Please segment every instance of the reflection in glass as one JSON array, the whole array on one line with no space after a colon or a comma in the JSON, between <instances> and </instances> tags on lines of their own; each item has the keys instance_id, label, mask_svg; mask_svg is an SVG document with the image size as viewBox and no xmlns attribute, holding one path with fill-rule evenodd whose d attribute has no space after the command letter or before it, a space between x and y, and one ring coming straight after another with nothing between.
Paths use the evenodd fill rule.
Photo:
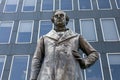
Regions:
<instances>
[{"instance_id":1,"label":"reflection in glass","mask_svg":"<svg viewBox=\"0 0 120 80\"><path fill-rule=\"evenodd\" d=\"M98 5L99 9L110 9L111 8L110 5L110 1L108 0L96 0L98 1Z\"/></svg>"},{"instance_id":2,"label":"reflection in glass","mask_svg":"<svg viewBox=\"0 0 120 80\"><path fill-rule=\"evenodd\" d=\"M34 11L35 7L35 4L36 0L24 0L23 12L24 11Z\"/></svg>"},{"instance_id":3,"label":"reflection in glass","mask_svg":"<svg viewBox=\"0 0 120 80\"><path fill-rule=\"evenodd\" d=\"M16 12L17 11L17 7L19 0L7 0L6 3L4 11L7 12Z\"/></svg>"},{"instance_id":4,"label":"reflection in glass","mask_svg":"<svg viewBox=\"0 0 120 80\"><path fill-rule=\"evenodd\" d=\"M1 22L0 25L0 43L8 43L9 41L12 28L12 26L13 22ZM4 38L3 36L4 34Z\"/></svg>"},{"instance_id":5,"label":"reflection in glass","mask_svg":"<svg viewBox=\"0 0 120 80\"><path fill-rule=\"evenodd\" d=\"M46 34L51 30L53 26L51 21L42 21L40 22L40 26L39 30L40 28L39 32L40 30L39 37Z\"/></svg>"},{"instance_id":6,"label":"reflection in glass","mask_svg":"<svg viewBox=\"0 0 120 80\"><path fill-rule=\"evenodd\" d=\"M33 22L31 21L21 21L20 25L19 26L18 37L17 42L30 42L31 38L32 30L33 24L32 26Z\"/></svg>"},{"instance_id":7,"label":"reflection in glass","mask_svg":"<svg viewBox=\"0 0 120 80\"><path fill-rule=\"evenodd\" d=\"M27 77L26 78L27 74L27 68L28 60L28 56L14 56L13 59L11 71L10 78L10 80L28 80L26 79Z\"/></svg>"},{"instance_id":8,"label":"reflection in glass","mask_svg":"<svg viewBox=\"0 0 120 80\"><path fill-rule=\"evenodd\" d=\"M84 38L85 36L85 40L86 39L89 41L97 41L96 32L96 31L93 19L86 19L84 20L80 20L80 25L81 23L80 28L81 26L81 32Z\"/></svg>"},{"instance_id":9,"label":"reflection in glass","mask_svg":"<svg viewBox=\"0 0 120 80\"><path fill-rule=\"evenodd\" d=\"M79 0L79 8L82 9L92 9L91 4L91 0Z\"/></svg>"},{"instance_id":10,"label":"reflection in glass","mask_svg":"<svg viewBox=\"0 0 120 80\"><path fill-rule=\"evenodd\" d=\"M110 69L111 73L112 80L120 80L120 54L109 54L108 56Z\"/></svg>"},{"instance_id":11,"label":"reflection in glass","mask_svg":"<svg viewBox=\"0 0 120 80\"><path fill-rule=\"evenodd\" d=\"M115 20L113 19L101 19L101 25L103 32L104 40L107 41L115 41L119 40L119 36L117 32L117 29L115 24Z\"/></svg>"},{"instance_id":12,"label":"reflection in glass","mask_svg":"<svg viewBox=\"0 0 120 80\"><path fill-rule=\"evenodd\" d=\"M61 2L60 6L61 4L61 10L72 10L72 0L60 0Z\"/></svg>"},{"instance_id":13,"label":"reflection in glass","mask_svg":"<svg viewBox=\"0 0 120 80\"><path fill-rule=\"evenodd\" d=\"M42 0L42 10L53 10L53 7L54 3L53 5L54 0Z\"/></svg>"},{"instance_id":14,"label":"reflection in glass","mask_svg":"<svg viewBox=\"0 0 120 80\"><path fill-rule=\"evenodd\" d=\"M117 7L120 8L120 0L116 0L117 4Z\"/></svg>"},{"instance_id":15,"label":"reflection in glass","mask_svg":"<svg viewBox=\"0 0 120 80\"><path fill-rule=\"evenodd\" d=\"M89 68L88 68L84 71L86 71L86 80L103 80L102 77L102 72L100 64L100 60L98 60L94 65Z\"/></svg>"},{"instance_id":16,"label":"reflection in glass","mask_svg":"<svg viewBox=\"0 0 120 80\"><path fill-rule=\"evenodd\" d=\"M5 60L5 56L0 56L0 80L2 80L3 68L4 68Z\"/></svg>"}]
</instances>

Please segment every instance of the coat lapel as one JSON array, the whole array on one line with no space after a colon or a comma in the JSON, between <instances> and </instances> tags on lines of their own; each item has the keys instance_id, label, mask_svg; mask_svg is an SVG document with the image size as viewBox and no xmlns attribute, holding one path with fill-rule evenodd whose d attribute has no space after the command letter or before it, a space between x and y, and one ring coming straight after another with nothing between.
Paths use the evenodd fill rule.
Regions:
<instances>
[{"instance_id":1,"label":"coat lapel","mask_svg":"<svg viewBox=\"0 0 120 80\"><path fill-rule=\"evenodd\" d=\"M59 36L56 31L52 29L49 33L44 36L46 36L53 39L58 40L59 40L60 37Z\"/></svg>"},{"instance_id":2,"label":"coat lapel","mask_svg":"<svg viewBox=\"0 0 120 80\"><path fill-rule=\"evenodd\" d=\"M68 30L62 35L64 36L60 37L59 42L63 41L70 38L75 37L77 34L70 30Z\"/></svg>"},{"instance_id":3,"label":"coat lapel","mask_svg":"<svg viewBox=\"0 0 120 80\"><path fill-rule=\"evenodd\" d=\"M77 36L77 33L72 32L74 31L68 30L60 37L58 34L55 30L51 30L48 34L44 35L46 36L53 39L58 41L59 42L63 41L70 38Z\"/></svg>"}]
</instances>

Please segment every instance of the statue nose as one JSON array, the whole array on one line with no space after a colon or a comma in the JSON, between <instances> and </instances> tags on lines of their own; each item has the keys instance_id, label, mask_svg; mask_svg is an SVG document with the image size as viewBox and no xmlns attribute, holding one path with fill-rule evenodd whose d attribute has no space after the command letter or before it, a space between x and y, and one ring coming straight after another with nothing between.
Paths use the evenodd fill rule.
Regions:
<instances>
[{"instance_id":1,"label":"statue nose","mask_svg":"<svg viewBox=\"0 0 120 80\"><path fill-rule=\"evenodd\" d=\"M59 18L62 16L58 15L58 19Z\"/></svg>"}]
</instances>

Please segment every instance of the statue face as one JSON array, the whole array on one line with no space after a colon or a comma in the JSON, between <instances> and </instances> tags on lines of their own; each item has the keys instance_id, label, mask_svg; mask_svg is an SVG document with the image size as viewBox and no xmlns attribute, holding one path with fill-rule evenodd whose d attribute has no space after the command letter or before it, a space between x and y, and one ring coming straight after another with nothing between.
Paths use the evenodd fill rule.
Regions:
<instances>
[{"instance_id":1,"label":"statue face","mask_svg":"<svg viewBox=\"0 0 120 80\"><path fill-rule=\"evenodd\" d=\"M54 23L56 26L65 27L66 23L66 13L62 11L57 11L54 15Z\"/></svg>"}]
</instances>

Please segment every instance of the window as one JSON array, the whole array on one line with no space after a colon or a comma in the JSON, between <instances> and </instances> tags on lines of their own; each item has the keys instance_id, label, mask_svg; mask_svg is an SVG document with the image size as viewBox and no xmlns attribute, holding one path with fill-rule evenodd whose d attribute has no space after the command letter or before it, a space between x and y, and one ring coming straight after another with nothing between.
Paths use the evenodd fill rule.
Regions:
<instances>
[{"instance_id":1,"label":"window","mask_svg":"<svg viewBox=\"0 0 120 80\"><path fill-rule=\"evenodd\" d=\"M17 10L17 8L19 0L6 0L6 4L4 8L4 12L16 12Z\"/></svg>"},{"instance_id":2,"label":"window","mask_svg":"<svg viewBox=\"0 0 120 80\"><path fill-rule=\"evenodd\" d=\"M26 43L30 43L32 38L32 36L31 36L33 32L33 21L21 21L19 25L17 37L17 43L24 43L22 42Z\"/></svg>"},{"instance_id":3,"label":"window","mask_svg":"<svg viewBox=\"0 0 120 80\"><path fill-rule=\"evenodd\" d=\"M92 8L92 4L91 0L78 0L79 9L82 10L91 10Z\"/></svg>"},{"instance_id":4,"label":"window","mask_svg":"<svg viewBox=\"0 0 120 80\"><path fill-rule=\"evenodd\" d=\"M13 25L13 21L2 21L4 22L0 22L0 44L3 43L10 43L11 34L12 34ZM3 36L4 34L4 38Z\"/></svg>"},{"instance_id":5,"label":"window","mask_svg":"<svg viewBox=\"0 0 120 80\"><path fill-rule=\"evenodd\" d=\"M49 20L42 20L44 21L40 21L39 32L39 36L38 34L39 37L48 33L53 27L53 25L51 21Z\"/></svg>"},{"instance_id":6,"label":"window","mask_svg":"<svg viewBox=\"0 0 120 80\"><path fill-rule=\"evenodd\" d=\"M120 8L120 0L115 0L116 2L117 8Z\"/></svg>"},{"instance_id":7,"label":"window","mask_svg":"<svg viewBox=\"0 0 120 80\"><path fill-rule=\"evenodd\" d=\"M96 41L97 41L97 36L95 23L93 19L81 19L80 21L80 25L81 33L85 39L86 39L91 42Z\"/></svg>"},{"instance_id":8,"label":"window","mask_svg":"<svg viewBox=\"0 0 120 80\"><path fill-rule=\"evenodd\" d=\"M118 30L116 26L115 19L109 18L108 19L102 18L101 21L101 26L103 34L103 37L105 41L118 41L119 39Z\"/></svg>"},{"instance_id":9,"label":"window","mask_svg":"<svg viewBox=\"0 0 120 80\"><path fill-rule=\"evenodd\" d=\"M0 0L0 5L2 1L3 0Z\"/></svg>"},{"instance_id":10,"label":"window","mask_svg":"<svg viewBox=\"0 0 120 80\"><path fill-rule=\"evenodd\" d=\"M59 6L60 10L73 10L73 3L72 5L73 1L74 0L59 0L60 2L59 1L60 5L59 3L60 8Z\"/></svg>"},{"instance_id":11,"label":"window","mask_svg":"<svg viewBox=\"0 0 120 80\"><path fill-rule=\"evenodd\" d=\"M119 76L120 72L120 53L112 53L114 54L110 53L107 55L107 56L109 68L111 77L111 80L120 80L120 74Z\"/></svg>"},{"instance_id":12,"label":"window","mask_svg":"<svg viewBox=\"0 0 120 80\"><path fill-rule=\"evenodd\" d=\"M55 0L42 0L41 4L42 2L41 6L41 10L44 11L53 11L54 9L55 4Z\"/></svg>"},{"instance_id":13,"label":"window","mask_svg":"<svg viewBox=\"0 0 120 80\"><path fill-rule=\"evenodd\" d=\"M29 60L29 56L25 55L27 56L19 56L15 55L17 56L13 56L13 58L10 71L9 79L7 80L27 80L27 75Z\"/></svg>"},{"instance_id":14,"label":"window","mask_svg":"<svg viewBox=\"0 0 120 80\"><path fill-rule=\"evenodd\" d=\"M36 0L24 0L22 11L35 11L35 8Z\"/></svg>"},{"instance_id":15,"label":"window","mask_svg":"<svg viewBox=\"0 0 120 80\"><path fill-rule=\"evenodd\" d=\"M66 27L70 29L74 32L75 32L74 20L70 19L70 20Z\"/></svg>"},{"instance_id":16,"label":"window","mask_svg":"<svg viewBox=\"0 0 120 80\"><path fill-rule=\"evenodd\" d=\"M98 8L101 9L110 9L111 7L111 5L110 0L97 0Z\"/></svg>"},{"instance_id":17,"label":"window","mask_svg":"<svg viewBox=\"0 0 120 80\"><path fill-rule=\"evenodd\" d=\"M89 68L88 68L84 71L85 75L85 80L104 80L103 76L102 67L101 59L99 58L100 59L96 61L94 65L93 65Z\"/></svg>"},{"instance_id":18,"label":"window","mask_svg":"<svg viewBox=\"0 0 120 80\"><path fill-rule=\"evenodd\" d=\"M2 77L3 73L6 60L6 56L2 55L0 55L0 80L2 80Z\"/></svg>"}]
</instances>

